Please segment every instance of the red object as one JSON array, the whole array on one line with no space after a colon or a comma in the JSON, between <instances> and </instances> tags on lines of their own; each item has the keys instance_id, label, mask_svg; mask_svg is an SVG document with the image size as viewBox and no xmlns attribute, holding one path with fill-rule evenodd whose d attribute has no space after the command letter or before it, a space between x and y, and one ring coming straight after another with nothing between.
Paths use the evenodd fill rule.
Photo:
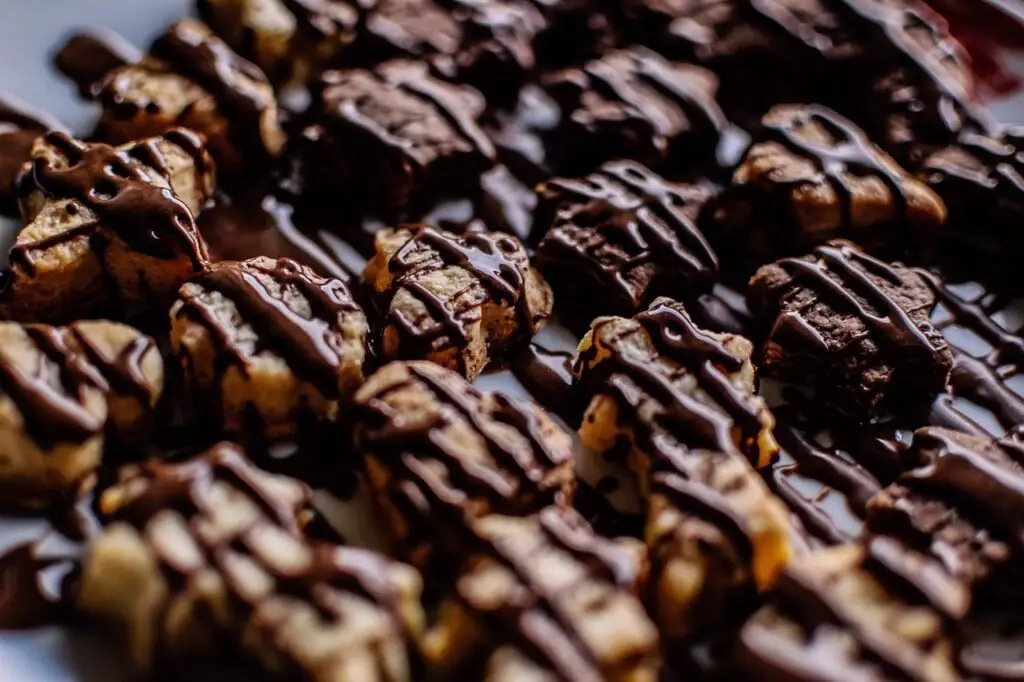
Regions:
<instances>
[{"instance_id":1,"label":"red object","mask_svg":"<svg viewBox=\"0 0 1024 682\"><path fill-rule=\"evenodd\" d=\"M1006 52L1024 52L1024 3L1020 0L926 0L930 5L949 22L951 32L963 45L969 54L982 98L1007 94L1020 88L1022 84L1021 76L1005 66L1003 62Z\"/></svg>"}]
</instances>

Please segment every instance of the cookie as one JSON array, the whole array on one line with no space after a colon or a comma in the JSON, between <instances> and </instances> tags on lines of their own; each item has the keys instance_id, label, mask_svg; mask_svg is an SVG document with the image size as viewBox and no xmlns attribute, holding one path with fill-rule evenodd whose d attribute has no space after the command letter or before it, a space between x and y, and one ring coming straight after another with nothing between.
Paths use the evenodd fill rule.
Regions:
<instances>
[{"instance_id":1,"label":"cookie","mask_svg":"<svg viewBox=\"0 0 1024 682\"><path fill-rule=\"evenodd\" d=\"M955 579L964 585L979 602L986 596L1019 591L1020 586L1015 567L1024 546L1017 521L1024 488L1024 454L1020 442L970 435L936 427L926 427L915 432L909 457L918 460L918 466L904 473L892 484L873 497L867 507L867 528L876 535L893 537L932 557Z\"/></svg>"},{"instance_id":2,"label":"cookie","mask_svg":"<svg viewBox=\"0 0 1024 682\"><path fill-rule=\"evenodd\" d=\"M576 512L549 507L530 517L488 515L472 523L454 595L442 604L438 623L426 634L424 649L427 661L446 670L459 669L461 663L473 658L484 658L483 671L475 678L494 682L529 679L564 680L652 681L657 679L658 633L631 590L637 579L637 567L642 565L642 547L628 540L614 541L597 536Z\"/></svg>"},{"instance_id":3,"label":"cookie","mask_svg":"<svg viewBox=\"0 0 1024 682\"><path fill-rule=\"evenodd\" d=\"M123 443L136 442L148 434L154 408L163 388L163 363L153 340L130 327L107 321L78 321L65 328L0 322L0 478L4 479L0 491L3 504L24 507L40 507L73 500L90 489L103 452L106 432Z\"/></svg>"},{"instance_id":4,"label":"cookie","mask_svg":"<svg viewBox=\"0 0 1024 682\"><path fill-rule=\"evenodd\" d=\"M952 635L943 618L957 616L942 609L943 605L960 605L964 594L943 577L937 565L891 541L875 540L865 547L848 545L816 551L793 561L782 574L770 603L753 616L740 632L733 673L744 678L779 680L919 680L925 682L953 682L963 679L955 668Z\"/></svg>"},{"instance_id":5,"label":"cookie","mask_svg":"<svg viewBox=\"0 0 1024 682\"><path fill-rule=\"evenodd\" d=\"M212 401L211 409L225 430L261 434L272 438L293 435L302 421L336 419L340 401L347 400L362 382L366 347L367 325L365 316L343 281L321 277L307 267L290 260L259 257L245 261L217 263L182 286L170 313L172 346L196 395Z\"/></svg>"},{"instance_id":6,"label":"cookie","mask_svg":"<svg viewBox=\"0 0 1024 682\"><path fill-rule=\"evenodd\" d=\"M289 670L315 682L343 679L410 680L407 637L422 627L423 616L419 604L420 578L414 570L369 551L305 538L302 531L302 513L312 494L301 482L257 470L235 445L221 444L201 455L177 464L153 461L123 469L120 481L102 495L100 507L108 526L88 547L73 597L76 608L90 617L110 624L120 632L131 660L140 670L171 669L211 654L238 651L268 674L280 675Z\"/></svg>"},{"instance_id":7,"label":"cookie","mask_svg":"<svg viewBox=\"0 0 1024 682\"><path fill-rule=\"evenodd\" d=\"M14 215L18 212L15 182L22 170L23 164L29 161L36 140L46 131L64 129L61 123L52 117L8 95L0 96L0 213Z\"/></svg>"},{"instance_id":8,"label":"cookie","mask_svg":"<svg viewBox=\"0 0 1024 682\"><path fill-rule=\"evenodd\" d=\"M378 352L383 361L395 359L427 359L473 379L491 359L514 344L532 337L550 316L553 303L551 290L539 272L531 267L524 246L511 235L472 230L460 236L425 225L413 225L376 232L376 255L368 264L363 277L381 297L384 314Z\"/></svg>"},{"instance_id":9,"label":"cookie","mask_svg":"<svg viewBox=\"0 0 1024 682\"><path fill-rule=\"evenodd\" d=\"M60 132L48 133L35 144L31 166L19 182L23 192L20 209L27 224L21 229L10 252L10 267L0 309L1 316L21 321L61 321L81 316L102 305L130 311L167 303L182 283L209 263L205 246L194 219L213 191L213 166L200 136L183 129L174 129L162 135L116 148L105 144L82 142Z\"/></svg>"},{"instance_id":10,"label":"cookie","mask_svg":"<svg viewBox=\"0 0 1024 682\"><path fill-rule=\"evenodd\" d=\"M359 205L392 218L408 211L422 210L439 199L459 195L471 190L494 161L494 147L477 124L486 104L477 90L433 77L425 64L396 59L370 70L358 69L326 72L313 92L312 123L303 133L302 146L307 183L334 195L342 194Z\"/></svg>"},{"instance_id":11,"label":"cookie","mask_svg":"<svg viewBox=\"0 0 1024 682\"><path fill-rule=\"evenodd\" d=\"M929 315L937 300L926 276L897 263L890 264L870 256L851 243L839 240L829 242L803 258L788 258L760 268L750 282L746 298L753 313L769 328L761 368L768 375L821 388L821 397L853 416L874 414L894 395L907 396L942 392L953 366L953 354L943 336L929 323Z\"/></svg>"},{"instance_id":12,"label":"cookie","mask_svg":"<svg viewBox=\"0 0 1024 682\"><path fill-rule=\"evenodd\" d=\"M186 127L204 134L222 172L237 175L268 166L282 151L286 139L279 122L276 98L268 79L259 68L236 54L201 22L191 19L177 22L153 42L147 56L137 62L119 66L105 74L95 89L94 98L103 106L97 136L113 144L122 144L141 138L159 135L176 126Z\"/></svg>"},{"instance_id":13,"label":"cookie","mask_svg":"<svg viewBox=\"0 0 1024 682\"><path fill-rule=\"evenodd\" d=\"M782 256L797 255L832 238L849 238L866 247L894 249L902 244L935 242L942 233L947 214L943 200L874 145L857 125L831 110L817 105L778 105L766 115L752 145L714 208L709 234L719 245L736 247L752 263L762 263Z\"/></svg>"},{"instance_id":14,"label":"cookie","mask_svg":"<svg viewBox=\"0 0 1024 682\"><path fill-rule=\"evenodd\" d=\"M571 172L587 173L606 160L629 158L656 169L692 167L700 162L713 161L720 134L727 124L715 100L717 80L711 72L693 65L668 61L655 53L639 46L607 52L601 57L582 66L546 75L544 85L562 110L562 123L553 138L564 167Z\"/></svg>"},{"instance_id":15,"label":"cookie","mask_svg":"<svg viewBox=\"0 0 1024 682\"><path fill-rule=\"evenodd\" d=\"M535 258L536 267L547 277L564 308L563 317L578 310L580 318L588 321L597 315L632 315L660 296L688 300L710 291L718 272L718 258L697 225L700 212L712 195L712 188L706 183L683 184L667 181L643 166L632 161L613 161L581 179L555 178L539 185L534 230L544 230Z\"/></svg>"},{"instance_id":16,"label":"cookie","mask_svg":"<svg viewBox=\"0 0 1024 682\"><path fill-rule=\"evenodd\" d=\"M485 393L471 386L457 374L427 362L395 362L377 371L355 395L353 434L355 449L365 460L368 483L397 547L411 556L424 555L438 545L448 543L463 530L467 519L491 513L528 514L556 501L570 502L574 482L572 440L540 407L528 402L516 403L499 394Z\"/></svg>"},{"instance_id":17,"label":"cookie","mask_svg":"<svg viewBox=\"0 0 1024 682\"><path fill-rule=\"evenodd\" d=\"M763 400L755 394L755 371L751 361L753 344L742 336L710 332L696 326L682 304L664 298L655 300L649 309L631 318L607 317L596 319L580 344L573 371L580 390L591 399L579 431L585 443L598 452L608 452L617 446L620 438L632 431L633 447L652 456L647 441L668 434L676 446L742 456L758 467L768 466L778 447L771 432L775 421Z\"/></svg>"}]
</instances>

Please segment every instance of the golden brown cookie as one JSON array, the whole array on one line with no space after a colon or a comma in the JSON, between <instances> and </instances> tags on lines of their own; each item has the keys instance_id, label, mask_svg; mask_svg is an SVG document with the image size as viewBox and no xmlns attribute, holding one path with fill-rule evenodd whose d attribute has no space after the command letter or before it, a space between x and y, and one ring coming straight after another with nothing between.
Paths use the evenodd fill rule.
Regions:
<instances>
[{"instance_id":1,"label":"golden brown cookie","mask_svg":"<svg viewBox=\"0 0 1024 682\"><path fill-rule=\"evenodd\" d=\"M622 452L637 475L646 504L645 537L651 552L652 575L647 594L649 606L665 637L684 637L704 628L723 624L730 608L749 600L757 590L769 588L790 557L788 513L782 503L772 495L752 465L768 465L777 448L771 431L775 422L763 401L754 395L750 342L738 336L711 333L697 327L680 304L660 298L646 311L633 318L599 318L581 344L576 370L580 385L592 398L579 432L584 443L607 456Z\"/></svg>"},{"instance_id":2,"label":"golden brown cookie","mask_svg":"<svg viewBox=\"0 0 1024 682\"><path fill-rule=\"evenodd\" d=\"M147 56L136 62L116 65L96 83L77 83L82 91L98 100L103 109L96 136L113 144L120 144L141 138L158 135L178 125L203 133L221 171L230 174L243 174L268 165L283 149L286 137L280 126L276 96L265 74L255 65L239 56L204 24L194 19L182 19L153 41Z\"/></svg>"},{"instance_id":3,"label":"golden brown cookie","mask_svg":"<svg viewBox=\"0 0 1024 682\"><path fill-rule=\"evenodd\" d=\"M853 545L823 549L797 559L783 572L769 604L761 608L743 627L734 660L736 679L807 680L916 680L922 682L956 682L962 679L954 665L954 645L944 619L962 617L967 595L945 576L937 564L893 541L876 539L865 547Z\"/></svg>"},{"instance_id":4,"label":"golden brown cookie","mask_svg":"<svg viewBox=\"0 0 1024 682\"><path fill-rule=\"evenodd\" d=\"M518 341L527 339L537 332L551 314L553 300L550 288L539 273L531 267L525 249L517 239L505 234L471 230L461 237L429 226L417 225L384 230L376 234L376 255L367 266L364 277L383 298L386 312L380 339L380 352L383 360L402 359L426 359L458 372L469 379L474 378L492 358Z\"/></svg>"},{"instance_id":5,"label":"golden brown cookie","mask_svg":"<svg viewBox=\"0 0 1024 682\"><path fill-rule=\"evenodd\" d=\"M0 323L0 480L0 503L34 508L73 499L90 488L103 451L105 427L123 442L134 442L148 433L152 411L163 388L163 363L153 340L130 327L108 321L81 321L65 327Z\"/></svg>"},{"instance_id":6,"label":"golden brown cookie","mask_svg":"<svg viewBox=\"0 0 1024 682\"><path fill-rule=\"evenodd\" d=\"M848 238L870 248L905 243L911 238L934 239L943 228L948 211L939 196L873 144L858 126L831 110L817 105L778 105L765 115L758 137L735 172L731 184L720 197L708 234L729 248L742 250L756 265L783 256L797 255L832 238Z\"/></svg>"},{"instance_id":7,"label":"golden brown cookie","mask_svg":"<svg viewBox=\"0 0 1024 682\"><path fill-rule=\"evenodd\" d=\"M193 219L213 192L213 166L200 137L184 129L174 129L163 135L115 148L104 144L81 142L59 132L48 133L36 143L31 166L21 181L27 192L20 204L25 223L10 252L9 282L3 296L0 316L21 321L61 321L77 318L104 304L130 311L168 302L182 282L207 266L206 247Z\"/></svg>"},{"instance_id":8,"label":"golden brown cookie","mask_svg":"<svg viewBox=\"0 0 1024 682\"><path fill-rule=\"evenodd\" d=\"M580 516L572 510L549 507L532 516L520 517L489 515L471 522L454 594L441 607L438 623L426 635L423 646L426 659L432 665L451 672L470 660L483 661L484 672L477 678L491 682L519 680L571 681L588 680L652 682L658 678L658 633L633 593L644 563L642 546L630 540L611 540L597 536Z\"/></svg>"},{"instance_id":9,"label":"golden brown cookie","mask_svg":"<svg viewBox=\"0 0 1024 682\"><path fill-rule=\"evenodd\" d=\"M183 286L171 310L171 345L182 362L188 380L197 394L206 394L226 430L262 433L272 438L294 434L300 419L335 420L340 401L347 399L362 382L368 323L343 281L321 277L305 266L290 260L260 257L241 262L221 261Z\"/></svg>"},{"instance_id":10,"label":"golden brown cookie","mask_svg":"<svg viewBox=\"0 0 1024 682\"><path fill-rule=\"evenodd\" d=\"M574 480L572 438L533 403L516 403L501 395L478 391L457 374L428 362L394 362L377 371L356 394L353 415L355 448L365 459L369 487L399 548L413 556L429 551L438 543L445 543L463 527L465 519L490 513L523 514L533 512L554 501L571 501Z\"/></svg>"},{"instance_id":11,"label":"golden brown cookie","mask_svg":"<svg viewBox=\"0 0 1024 682\"><path fill-rule=\"evenodd\" d=\"M414 570L369 551L306 539L302 532L302 513L311 493L301 482L257 470L234 445L220 444L201 456L176 464L153 461L123 469L120 481L101 496L101 510L109 524L87 550L73 600L77 609L120 630L132 661L142 670L169 669L229 648L240 650L271 675L292 671L313 682L333 682L346 679L400 681L410 677L406 638L422 629L423 616L419 604L420 578Z\"/></svg>"}]
</instances>

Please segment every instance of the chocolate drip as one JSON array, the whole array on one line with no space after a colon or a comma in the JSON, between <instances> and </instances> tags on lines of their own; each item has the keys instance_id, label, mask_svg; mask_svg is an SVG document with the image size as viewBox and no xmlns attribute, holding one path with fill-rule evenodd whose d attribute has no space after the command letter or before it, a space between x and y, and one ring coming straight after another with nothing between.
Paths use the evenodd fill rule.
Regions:
<instances>
[{"instance_id":1,"label":"chocolate drip","mask_svg":"<svg viewBox=\"0 0 1024 682\"><path fill-rule=\"evenodd\" d=\"M853 123L825 107L812 105L806 107L787 121L765 123L764 131L768 139L781 144L795 154L812 161L819 172L826 178L841 204L842 226L844 230L851 229L852 223L853 191L849 183L850 177L876 177L884 183L896 207L896 219L906 218L908 202L903 179L896 167L891 167L883 155ZM816 124L821 125L834 140L831 144L821 144L800 133L801 128ZM796 183L805 184L814 180L800 179Z\"/></svg>"},{"instance_id":2,"label":"chocolate drip","mask_svg":"<svg viewBox=\"0 0 1024 682\"><path fill-rule=\"evenodd\" d=\"M358 310L345 284L338 280L321 279L289 259L279 259L269 268L252 262L220 264L203 273L192 281L202 289L216 292L228 299L237 307L245 323L252 326L258 337L257 345L280 354L294 371L311 384L325 397L332 400L339 396L338 371L342 361L342 349L332 333L337 330L340 314ZM183 294L183 312L208 328L226 354L244 371L247 356L233 339L235 330L230 320L217 315L214 310L216 304L201 293ZM289 305L286 292L289 288L296 290L310 306L312 317L307 318ZM273 294L265 281L266 277L279 283L283 290L280 296Z\"/></svg>"},{"instance_id":3,"label":"chocolate drip","mask_svg":"<svg viewBox=\"0 0 1024 682\"><path fill-rule=\"evenodd\" d=\"M212 35L205 35L197 26L186 23L178 23L157 39L151 47L151 55L170 63L182 73L213 94L222 110L231 120L231 129L238 149L246 153L254 153L266 157L270 156L262 132L264 119L271 102L269 83L264 73L254 64L234 53L223 41Z\"/></svg>"},{"instance_id":4,"label":"chocolate drip","mask_svg":"<svg viewBox=\"0 0 1024 682\"><path fill-rule=\"evenodd\" d=\"M531 393L541 405L559 415L569 423L574 424L578 421L579 408L572 389L572 364L575 353L547 349L535 343L531 343L514 356L512 364L512 369L516 377Z\"/></svg>"},{"instance_id":5,"label":"chocolate drip","mask_svg":"<svg viewBox=\"0 0 1024 682\"><path fill-rule=\"evenodd\" d=\"M923 602L933 607L948 618L959 619L965 617L969 601L962 585L951 578L940 564L925 556L908 549L897 540L886 537L872 537L865 542L865 567L889 589L910 602Z\"/></svg>"},{"instance_id":6,"label":"chocolate drip","mask_svg":"<svg viewBox=\"0 0 1024 682\"><path fill-rule=\"evenodd\" d=\"M788 612L792 612L803 626L816 632L818 637L843 636L829 629L829 625L836 626L854 636L869 658L876 659L891 672L896 672L898 676L917 682L925 682L922 672L925 668L923 654L911 645L896 638L885 636L873 628L863 628L857 623L849 621L843 614L846 610L831 594L830 581L814 578L805 571L797 571L790 568L782 573L776 585L776 595ZM803 655L813 657L813 652L804 651ZM845 679L841 675L835 679Z\"/></svg>"},{"instance_id":7,"label":"chocolate drip","mask_svg":"<svg viewBox=\"0 0 1024 682\"><path fill-rule=\"evenodd\" d=\"M93 369L85 366L83 359L69 348L57 329L46 327L26 327L26 333L46 359L36 359L34 369L22 368L10 356L0 357L0 388L15 404L23 417L27 429L35 440L47 447L66 442L81 443L99 434L103 427L103 420L87 410L83 403L85 388L94 386ZM51 375L55 368L56 376Z\"/></svg>"},{"instance_id":8,"label":"chocolate drip","mask_svg":"<svg viewBox=\"0 0 1024 682\"><path fill-rule=\"evenodd\" d=\"M440 84L428 76L425 69L415 68L394 69L395 77L385 76L385 80L391 85L433 105L440 116L480 154L489 159L495 159L496 153L493 144L477 124L471 107L467 107L465 102L458 96L448 91Z\"/></svg>"},{"instance_id":9,"label":"chocolate drip","mask_svg":"<svg viewBox=\"0 0 1024 682\"><path fill-rule=\"evenodd\" d=\"M54 56L54 64L59 71L76 84L82 97L91 99L97 96L100 86L107 76L116 70L140 61L143 57L138 50L113 33L91 31L73 35Z\"/></svg>"},{"instance_id":10,"label":"chocolate drip","mask_svg":"<svg viewBox=\"0 0 1024 682\"><path fill-rule=\"evenodd\" d=\"M635 299L648 300L659 293L689 296L709 289L718 270L718 259L688 211L708 197L708 193L698 188L674 187L637 164L619 162L606 164L598 171L580 180L557 178L548 182L544 191L552 195L554 212L552 224L539 249L539 257L550 262L553 279L557 280L559 268L581 264L600 285L614 284L613 294L624 299L628 312L633 312ZM630 281L637 270L653 263L663 269L655 273L647 291L634 291L642 282ZM574 272L566 278L579 277Z\"/></svg>"},{"instance_id":11,"label":"chocolate drip","mask_svg":"<svg viewBox=\"0 0 1024 682\"><path fill-rule=\"evenodd\" d=\"M152 184L136 160L132 158L132 150L120 151L106 144L78 142L62 132L50 132L44 141L67 158L68 168L59 168L41 157L34 160L32 178L36 186L48 197L78 201L98 215L103 227L112 231L134 250L152 257L170 260L186 256L197 271L204 265L207 256L192 215L187 206L168 189ZM79 236L83 228L63 232L57 243ZM22 245L22 249L41 248L37 245Z\"/></svg>"},{"instance_id":12,"label":"chocolate drip","mask_svg":"<svg viewBox=\"0 0 1024 682\"><path fill-rule=\"evenodd\" d=\"M853 314L880 340L897 349L915 349L934 354L935 350L925 334L910 318L907 312L878 284L869 277L869 273L882 278L897 287L903 284L902 278L891 266L860 251L850 243L819 246L814 252L820 263L790 258L778 262L797 279L811 280L816 290ZM781 316L776 324L784 324L805 342L819 346L824 353L829 351L826 340L794 311ZM862 297L879 312L866 308L858 296ZM835 281L830 274L837 276L842 283Z\"/></svg>"}]
</instances>

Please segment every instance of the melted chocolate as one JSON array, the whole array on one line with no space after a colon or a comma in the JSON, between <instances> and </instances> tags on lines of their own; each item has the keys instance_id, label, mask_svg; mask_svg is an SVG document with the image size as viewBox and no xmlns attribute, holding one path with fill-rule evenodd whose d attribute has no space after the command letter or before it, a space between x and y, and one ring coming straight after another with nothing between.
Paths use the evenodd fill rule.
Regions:
<instances>
[{"instance_id":1,"label":"melted chocolate","mask_svg":"<svg viewBox=\"0 0 1024 682\"><path fill-rule=\"evenodd\" d=\"M67 329L88 360L85 364L99 370L91 373L93 383L102 390L113 390L121 394L137 398L145 406L152 398L153 390L149 381L142 370L142 360L151 351L156 351L156 345L153 339L141 334L127 344L113 359L107 359L106 355L91 341L87 332L77 323L72 323Z\"/></svg>"},{"instance_id":2,"label":"melted chocolate","mask_svg":"<svg viewBox=\"0 0 1024 682\"><path fill-rule=\"evenodd\" d=\"M535 343L531 343L515 355L512 361L512 369L516 377L530 392L541 405L557 414L571 424L578 423L580 410L572 389L572 364L575 353L547 349Z\"/></svg>"},{"instance_id":3,"label":"melted chocolate","mask_svg":"<svg viewBox=\"0 0 1024 682\"><path fill-rule=\"evenodd\" d=\"M207 260L205 248L188 207L169 190L149 182L135 157L142 155L151 161L152 150L143 152L134 147L123 152L102 143L82 143L61 132L50 132L44 140L67 159L67 168L59 168L43 158L35 159L31 176L35 186L50 198L76 200L98 215L101 225L83 227L66 231L42 242L17 245L13 254L46 247L72 239L90 230L102 228L111 230L134 250L155 258L168 259L187 258L198 272ZM201 157L202 144L195 135L186 131L178 131L168 142L187 141L184 151ZM154 170L166 170L165 164L159 164Z\"/></svg>"},{"instance_id":4,"label":"melted chocolate","mask_svg":"<svg viewBox=\"0 0 1024 682\"><path fill-rule=\"evenodd\" d=\"M218 264L193 280L203 291L214 291L231 301L238 309L244 321L253 327L258 337L257 346L281 354L292 369L304 380L314 385L321 394L330 399L339 397L338 372L342 359L342 351L332 333L337 331L339 314L355 312L358 308L344 282L319 278L291 260L279 259L268 267L254 262ZM223 353L244 371L248 353L243 351L234 340L235 330L230 319L215 312L216 302L201 293L184 293L182 313L207 327L218 341ZM293 289L303 296L311 308L312 317L308 318L296 311L282 298L272 293L263 278L278 282L284 289Z\"/></svg>"}]
</instances>

